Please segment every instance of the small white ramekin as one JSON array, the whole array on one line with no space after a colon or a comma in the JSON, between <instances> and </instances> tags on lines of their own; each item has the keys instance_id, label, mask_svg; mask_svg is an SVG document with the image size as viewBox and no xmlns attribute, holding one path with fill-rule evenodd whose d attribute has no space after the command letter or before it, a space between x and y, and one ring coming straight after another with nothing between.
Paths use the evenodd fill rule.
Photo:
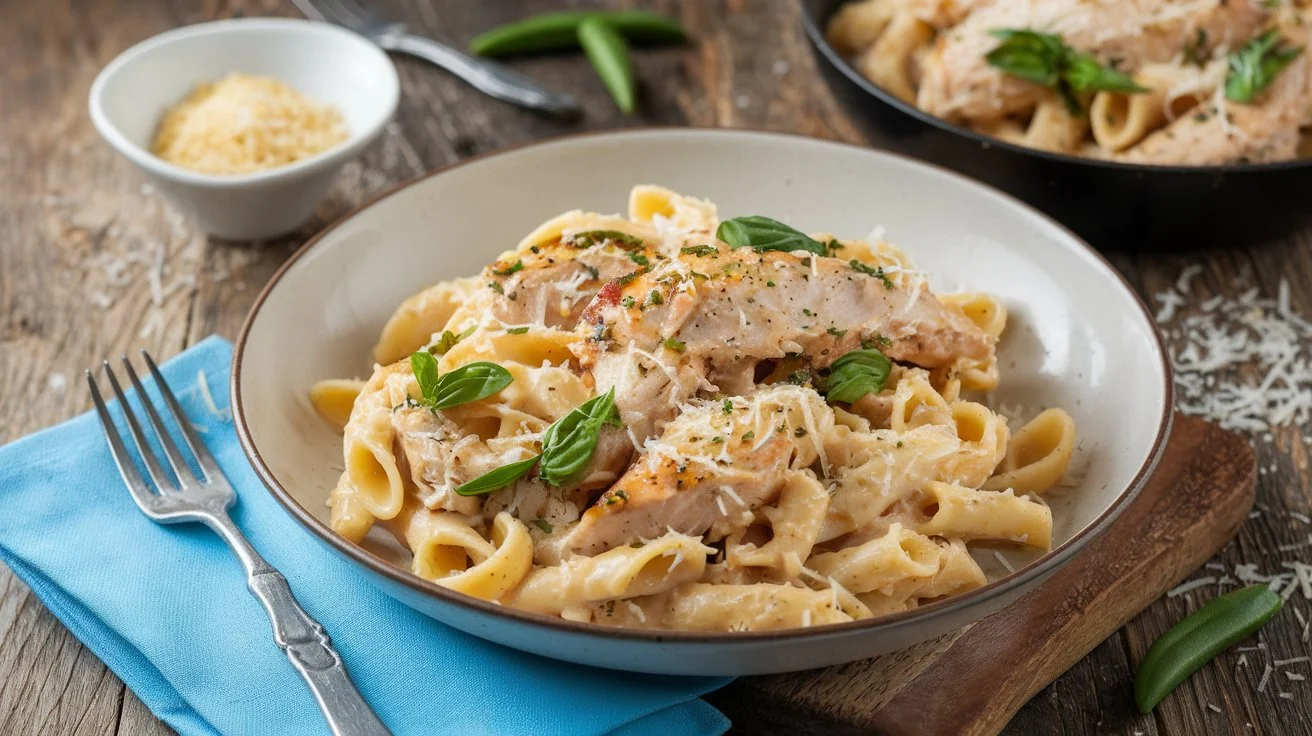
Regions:
<instances>
[{"instance_id":1,"label":"small white ramekin","mask_svg":"<svg viewBox=\"0 0 1312 736\"><path fill-rule=\"evenodd\" d=\"M399 81L393 64L382 50L360 35L332 25L304 20L254 18L218 21L184 27L155 36L124 51L100 72L90 89L89 110L94 126L110 145L144 172L154 186L208 234L230 240L258 240L290 232L305 222L328 191L338 170L377 138L394 115L399 95ZM166 162L149 152L150 141L165 110L181 101L197 84L215 81L232 72L272 77L286 83L318 103L332 105L343 115L349 138L333 148L286 166L242 175L218 175L196 172Z\"/></svg>"}]
</instances>

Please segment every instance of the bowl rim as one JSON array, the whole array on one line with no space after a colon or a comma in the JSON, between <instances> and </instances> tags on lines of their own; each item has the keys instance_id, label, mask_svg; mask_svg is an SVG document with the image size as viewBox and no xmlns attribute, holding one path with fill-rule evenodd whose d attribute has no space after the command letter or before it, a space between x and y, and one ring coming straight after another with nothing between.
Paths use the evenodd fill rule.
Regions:
<instances>
[{"instance_id":1,"label":"bowl rim","mask_svg":"<svg viewBox=\"0 0 1312 736\"><path fill-rule=\"evenodd\" d=\"M976 142L986 147L997 147L1015 153L1035 157L1057 163L1086 166L1108 170L1142 174L1148 173L1210 175L1241 174L1298 169L1312 169L1312 157L1301 156L1286 161L1198 166L1175 164L1148 164L1106 160L1042 150L1016 144L966 128L926 112L888 92L865 77L850 64L846 58L830 45L817 19L810 10L813 0L798 0L804 30L817 54L828 64L867 94L882 103L935 128ZM824 14L826 20L833 15L834 9ZM830 0L840 4L849 0Z\"/></svg>"},{"instance_id":2,"label":"bowl rim","mask_svg":"<svg viewBox=\"0 0 1312 736\"><path fill-rule=\"evenodd\" d=\"M307 19L272 17L251 17L226 19L193 24L169 30L142 40L122 51L97 74L88 93L88 110L94 126L103 138L119 153L139 167L156 176L187 185L215 189L231 189L288 179L343 163L360 152L376 139L395 115L400 96L400 82L395 66L384 50L363 36L336 25ZM105 111L105 91L112 79L129 64L161 48L202 36L239 34L271 30L335 38L337 42L356 46L366 55L374 57L380 71L376 82L384 86L385 102L367 125L357 130L349 130L345 140L318 153L282 166L247 173L230 175L199 172L168 162L129 140Z\"/></svg>"},{"instance_id":3,"label":"bowl rim","mask_svg":"<svg viewBox=\"0 0 1312 736\"><path fill-rule=\"evenodd\" d=\"M1129 282L1101 253L1060 223L1013 196L951 170L900 154L848 143L783 132L746 129L647 126L617 130L585 131L531 140L453 162L387 188L347 212L307 241L281 265L257 296L234 343L229 390L234 425L243 451L267 490L290 515L325 544L370 571L417 592L477 614L489 614L558 633L653 643L710 643L730 645L843 635L859 630L893 630L911 623L936 619L1004 595L1054 572L1101 534L1138 495L1161 460L1174 420L1174 377L1167 347L1150 311ZM907 611L861 620L809 627L745 632L706 632L597 626L510 608L452 591L372 554L338 534L299 503L276 479L252 438L242 400L242 370L248 336L268 297L298 261L351 219L398 192L467 165L499 157L515 155L526 149L591 139L641 137L655 134L677 136L757 137L842 147L858 153L894 159L899 163L926 168L1002 198L1065 234L1084 254L1119 281L1152 336L1161 369L1163 402L1156 435L1145 459L1128 484L1096 518L1068 540L1021 569L965 593Z\"/></svg>"}]
</instances>

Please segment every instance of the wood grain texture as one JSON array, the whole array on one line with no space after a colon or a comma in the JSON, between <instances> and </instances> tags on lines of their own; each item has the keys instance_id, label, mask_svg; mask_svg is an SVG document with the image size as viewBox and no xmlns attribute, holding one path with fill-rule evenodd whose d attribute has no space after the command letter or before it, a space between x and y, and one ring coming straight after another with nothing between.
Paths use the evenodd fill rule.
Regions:
<instances>
[{"instance_id":1,"label":"wood grain texture","mask_svg":"<svg viewBox=\"0 0 1312 736\"><path fill-rule=\"evenodd\" d=\"M376 146L345 170L314 220L298 235L258 246L209 242L144 186L137 172L98 139L85 113L86 93L98 69L129 45L178 25L237 15L294 15L290 5L276 0L0 0L0 394L0 443L83 412L90 405L73 378L99 358L141 346L168 357L210 333L232 337L263 282L307 235L387 186L478 152L570 131L651 124L753 127L863 143L863 138L823 87L790 0L659 0L640 4L680 17L695 39L685 48L642 50L634 55L642 96L637 117L623 118L579 55L563 55L514 62L516 68L583 100L588 113L576 124L548 120L484 97L448 75L414 60L396 59L404 91L397 119ZM1150 716L1138 716L1127 694L1128 674L1150 641L1187 612L1197 596L1158 600L1021 708L1006 734L1199 734L1227 732L1281 734L1312 733L1312 687L1293 682L1257 694L1261 653L1275 660L1309 653L1293 609L1312 620L1312 605L1298 597L1261 633L1267 649L1237 668L1239 653L1229 652L1200 672ZM0 569L0 734L148 734L166 732L108 670L67 633L22 584ZM1257 247L1232 250L1223 242L1201 243L1199 252L1163 256L1119 254L1112 259L1147 300L1174 282L1183 267L1197 263L1207 269L1195 282L1195 298L1240 294L1234 275L1251 268L1252 284L1270 296L1287 276L1294 310L1312 314L1312 232ZM1293 427L1254 439L1259 464L1258 517L1246 520L1234 542L1210 561L1230 569L1240 562L1256 563L1267 574L1309 553L1289 547L1306 542L1311 529L1289 513L1312 514L1306 437ZM386 0L386 11L437 38L459 44L496 22L566 6L631 6L637 2ZM859 697L844 709L824 710L829 686L809 672L793 681L813 712L809 733L833 733L861 710ZM159 299L151 297L147 275L156 261L163 265Z\"/></svg>"}]
</instances>

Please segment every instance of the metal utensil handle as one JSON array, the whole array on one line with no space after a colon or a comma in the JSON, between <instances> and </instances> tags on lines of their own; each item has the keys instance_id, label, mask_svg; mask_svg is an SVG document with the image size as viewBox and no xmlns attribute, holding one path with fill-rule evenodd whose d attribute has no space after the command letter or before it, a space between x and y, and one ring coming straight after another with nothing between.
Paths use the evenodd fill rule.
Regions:
<instances>
[{"instance_id":1,"label":"metal utensil handle","mask_svg":"<svg viewBox=\"0 0 1312 736\"><path fill-rule=\"evenodd\" d=\"M248 588L264 607L271 622L275 641L307 684L317 702L334 736L390 736L390 732L367 704L347 673L342 660L322 626L309 615L295 599L285 577L258 554L224 512L220 511L204 521L222 535L246 567Z\"/></svg>"},{"instance_id":2,"label":"metal utensil handle","mask_svg":"<svg viewBox=\"0 0 1312 736\"><path fill-rule=\"evenodd\" d=\"M559 116L576 115L581 109L572 96L547 90L532 80L495 62L471 57L450 47L427 38L403 33L389 33L378 36L376 40L384 49L409 54L428 61L458 76L476 88L498 99Z\"/></svg>"}]
</instances>

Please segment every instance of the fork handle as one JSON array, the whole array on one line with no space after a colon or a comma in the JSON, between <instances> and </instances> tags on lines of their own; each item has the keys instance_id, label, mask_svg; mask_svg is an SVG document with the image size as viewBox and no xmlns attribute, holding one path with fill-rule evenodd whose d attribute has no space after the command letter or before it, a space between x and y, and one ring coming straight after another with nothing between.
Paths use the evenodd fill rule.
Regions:
<instances>
[{"instance_id":1,"label":"fork handle","mask_svg":"<svg viewBox=\"0 0 1312 736\"><path fill-rule=\"evenodd\" d=\"M387 33L375 39L384 49L408 54L428 61L456 75L486 94L511 103L562 117L577 115L581 108L572 96L545 89L534 81L500 64L487 60L474 58L434 40L406 33Z\"/></svg>"},{"instance_id":2,"label":"fork handle","mask_svg":"<svg viewBox=\"0 0 1312 736\"><path fill-rule=\"evenodd\" d=\"M322 626L303 609L294 596L285 577L258 554L224 512L205 519L231 546L246 568L248 588L264 607L272 625L275 641L307 684L318 704L334 736L390 736L390 732L367 704L347 673L342 660Z\"/></svg>"}]
</instances>

